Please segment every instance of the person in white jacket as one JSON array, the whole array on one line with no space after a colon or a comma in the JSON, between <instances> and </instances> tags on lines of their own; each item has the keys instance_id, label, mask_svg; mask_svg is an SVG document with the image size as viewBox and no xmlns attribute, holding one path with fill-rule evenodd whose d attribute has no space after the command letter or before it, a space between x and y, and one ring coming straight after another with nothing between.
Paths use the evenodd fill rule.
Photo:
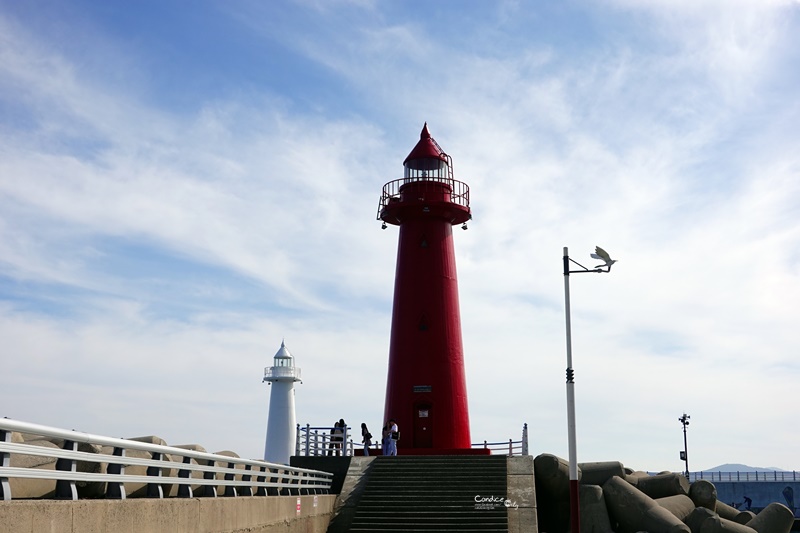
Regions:
<instances>
[{"instance_id":1,"label":"person in white jacket","mask_svg":"<svg viewBox=\"0 0 800 533\"><path fill-rule=\"evenodd\" d=\"M388 455L393 456L397 456L397 441L399 437L399 430L396 421L393 419L389 419L389 438Z\"/></svg>"}]
</instances>

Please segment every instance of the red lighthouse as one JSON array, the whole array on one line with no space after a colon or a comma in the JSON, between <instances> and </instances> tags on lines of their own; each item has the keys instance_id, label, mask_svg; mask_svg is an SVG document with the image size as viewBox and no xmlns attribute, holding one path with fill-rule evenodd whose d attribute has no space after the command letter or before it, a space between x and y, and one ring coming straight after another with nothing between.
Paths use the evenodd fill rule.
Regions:
<instances>
[{"instance_id":1,"label":"red lighthouse","mask_svg":"<svg viewBox=\"0 0 800 533\"><path fill-rule=\"evenodd\" d=\"M452 226L465 224L471 218L468 185L453 178L452 160L432 138L425 123L418 143L404 161L404 177L384 184L377 215L384 223L399 226L399 235L384 418L397 420L401 435L398 448L421 453L471 448L471 443Z\"/></svg>"}]
</instances>

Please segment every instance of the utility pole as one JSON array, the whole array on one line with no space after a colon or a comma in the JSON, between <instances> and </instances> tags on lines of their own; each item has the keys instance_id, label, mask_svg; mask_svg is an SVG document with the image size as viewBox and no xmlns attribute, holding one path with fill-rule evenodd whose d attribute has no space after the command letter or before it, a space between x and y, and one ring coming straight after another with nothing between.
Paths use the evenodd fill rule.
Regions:
<instances>
[{"instance_id":1,"label":"utility pole","mask_svg":"<svg viewBox=\"0 0 800 533\"><path fill-rule=\"evenodd\" d=\"M574 380L574 370L572 364L571 320L569 275L573 273L585 273L589 272L602 273L610 273L610 266L614 263L601 248L595 248L598 253L602 252L603 256L592 254L592 257L606 261L606 265L601 265L592 269L585 267L568 257L568 248L564 246L563 251L564 285L565 295L566 335L567 364L566 373L566 384L568 419L570 509L571 533L580 533L579 490L577 458ZM570 263L580 266L580 270L570 270ZM601 266L606 266L605 271Z\"/></svg>"},{"instance_id":2,"label":"utility pole","mask_svg":"<svg viewBox=\"0 0 800 533\"><path fill-rule=\"evenodd\" d=\"M688 480L689 478L688 453L687 438L687 427L689 424L690 415L688 415L684 412L678 419L682 424L683 428L684 444L684 450L680 453L680 457L685 463L685 475Z\"/></svg>"}]
</instances>

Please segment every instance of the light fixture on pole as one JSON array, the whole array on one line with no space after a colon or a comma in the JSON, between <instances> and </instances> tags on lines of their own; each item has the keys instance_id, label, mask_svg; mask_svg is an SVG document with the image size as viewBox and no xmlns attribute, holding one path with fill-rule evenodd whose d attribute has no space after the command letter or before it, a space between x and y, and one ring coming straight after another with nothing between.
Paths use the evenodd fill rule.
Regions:
<instances>
[{"instance_id":1,"label":"light fixture on pole","mask_svg":"<svg viewBox=\"0 0 800 533\"><path fill-rule=\"evenodd\" d=\"M566 331L567 360L566 381L568 420L570 495L570 516L572 533L580 533L579 490L577 468L576 432L575 415L574 374L572 363L571 328L571 320L569 282L569 275L573 273L609 273L611 266L617 261L611 259L608 253L600 247L595 247L595 253L590 254L592 258L601 260L605 263L590 269L569 258L568 253L568 247L563 248L563 260L565 299ZM570 263L580 266L580 270L570 270Z\"/></svg>"},{"instance_id":2,"label":"light fixture on pole","mask_svg":"<svg viewBox=\"0 0 800 533\"><path fill-rule=\"evenodd\" d=\"M680 457L685 463L685 471L684 473L687 479L689 478L688 456L687 435L687 427L689 424L690 415L688 415L684 412L681 417L678 418L678 421L682 423L683 428L684 442L684 450L680 452Z\"/></svg>"}]
</instances>

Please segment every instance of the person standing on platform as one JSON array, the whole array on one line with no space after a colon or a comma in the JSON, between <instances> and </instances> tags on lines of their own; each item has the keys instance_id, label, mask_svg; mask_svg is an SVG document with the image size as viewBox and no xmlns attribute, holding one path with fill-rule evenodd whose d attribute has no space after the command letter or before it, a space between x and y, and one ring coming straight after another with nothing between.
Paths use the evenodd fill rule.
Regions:
<instances>
[{"instance_id":1,"label":"person standing on platform","mask_svg":"<svg viewBox=\"0 0 800 533\"><path fill-rule=\"evenodd\" d=\"M338 456L342 453L341 452L342 430L339 422L337 421L334 426L331 430L330 435L330 449L328 455L331 456L335 455Z\"/></svg>"},{"instance_id":2,"label":"person standing on platform","mask_svg":"<svg viewBox=\"0 0 800 533\"><path fill-rule=\"evenodd\" d=\"M396 422L394 419L390 419L389 424L389 438L388 455L393 456L397 456L397 441L399 438L399 430Z\"/></svg>"},{"instance_id":3,"label":"person standing on platform","mask_svg":"<svg viewBox=\"0 0 800 533\"><path fill-rule=\"evenodd\" d=\"M362 436L362 440L364 447L364 456L369 456L369 449L372 444L372 436L367 427L366 423L361 423Z\"/></svg>"},{"instance_id":4,"label":"person standing on platform","mask_svg":"<svg viewBox=\"0 0 800 533\"><path fill-rule=\"evenodd\" d=\"M382 429L382 455L387 457L389 448L389 422L386 422Z\"/></svg>"}]
</instances>

